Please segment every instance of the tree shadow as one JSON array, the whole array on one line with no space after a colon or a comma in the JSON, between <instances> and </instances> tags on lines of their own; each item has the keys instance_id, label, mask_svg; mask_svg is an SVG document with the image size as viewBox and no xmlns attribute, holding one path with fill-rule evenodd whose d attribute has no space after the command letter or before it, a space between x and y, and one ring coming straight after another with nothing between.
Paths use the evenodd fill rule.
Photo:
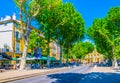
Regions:
<instances>
[{"instance_id":1,"label":"tree shadow","mask_svg":"<svg viewBox=\"0 0 120 83\"><path fill-rule=\"evenodd\" d=\"M60 73L56 74L46 75L51 79L55 79L54 82L51 83L120 83L120 74L114 73L103 73L97 72L93 72L91 73L86 74L74 73Z\"/></svg>"},{"instance_id":2,"label":"tree shadow","mask_svg":"<svg viewBox=\"0 0 120 83\"><path fill-rule=\"evenodd\" d=\"M47 75L47 76L52 79L57 79L53 82L51 83L77 83L74 81L79 81L78 78L80 78L84 77L84 74L70 73L57 73L59 74L55 74Z\"/></svg>"}]
</instances>

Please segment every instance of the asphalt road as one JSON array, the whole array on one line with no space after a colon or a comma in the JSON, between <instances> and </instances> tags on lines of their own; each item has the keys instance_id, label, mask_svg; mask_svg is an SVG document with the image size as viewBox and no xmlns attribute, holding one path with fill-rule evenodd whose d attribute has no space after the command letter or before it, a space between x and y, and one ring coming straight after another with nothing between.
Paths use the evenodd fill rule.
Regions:
<instances>
[{"instance_id":1,"label":"asphalt road","mask_svg":"<svg viewBox=\"0 0 120 83\"><path fill-rule=\"evenodd\" d=\"M30 78L28 78L24 79L11 82L9 83L77 83L82 79L80 78L84 77L84 73L92 68L88 66L80 66L78 67L73 68L69 68L69 70L65 71L63 71L51 74L38 76Z\"/></svg>"}]
</instances>

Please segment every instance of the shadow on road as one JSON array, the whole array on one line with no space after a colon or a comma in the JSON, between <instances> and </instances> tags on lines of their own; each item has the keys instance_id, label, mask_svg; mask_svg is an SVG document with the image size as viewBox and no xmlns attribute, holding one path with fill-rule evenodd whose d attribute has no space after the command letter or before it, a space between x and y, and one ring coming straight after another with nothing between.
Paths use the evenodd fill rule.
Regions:
<instances>
[{"instance_id":1,"label":"shadow on road","mask_svg":"<svg viewBox=\"0 0 120 83\"><path fill-rule=\"evenodd\" d=\"M83 74L71 73L67 73L55 74L49 75L47 76L51 79L57 79L53 82L51 83L120 83L120 74L114 73L106 73L92 72L93 73Z\"/></svg>"},{"instance_id":2,"label":"shadow on road","mask_svg":"<svg viewBox=\"0 0 120 83\"><path fill-rule=\"evenodd\" d=\"M84 74L70 73L60 73L62 74L58 73L60 74L52 74L47 76L52 79L56 79L56 81L54 82L51 83L75 83L75 81L79 81L78 78L83 78L84 76Z\"/></svg>"}]
</instances>

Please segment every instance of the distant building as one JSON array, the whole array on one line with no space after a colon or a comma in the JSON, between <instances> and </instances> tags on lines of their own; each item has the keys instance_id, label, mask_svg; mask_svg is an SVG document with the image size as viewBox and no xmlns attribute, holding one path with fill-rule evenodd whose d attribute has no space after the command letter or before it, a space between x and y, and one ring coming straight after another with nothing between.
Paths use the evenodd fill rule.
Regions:
<instances>
[{"instance_id":1,"label":"distant building","mask_svg":"<svg viewBox=\"0 0 120 83\"><path fill-rule=\"evenodd\" d=\"M95 63L99 63L103 61L103 55L99 53L98 53L96 49L95 48L93 52L86 55L85 56L84 60L81 61L85 64Z\"/></svg>"},{"instance_id":2,"label":"distant building","mask_svg":"<svg viewBox=\"0 0 120 83\"><path fill-rule=\"evenodd\" d=\"M58 61L60 58L60 45L55 41L54 41L50 43L50 49L51 47L50 52L50 56L52 56L56 58Z\"/></svg>"}]
</instances>

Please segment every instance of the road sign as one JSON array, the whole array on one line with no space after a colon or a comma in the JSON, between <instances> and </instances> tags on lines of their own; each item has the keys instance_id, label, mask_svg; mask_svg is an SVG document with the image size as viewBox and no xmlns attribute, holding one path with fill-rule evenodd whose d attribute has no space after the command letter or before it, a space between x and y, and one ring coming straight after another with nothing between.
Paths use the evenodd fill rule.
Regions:
<instances>
[{"instance_id":1,"label":"road sign","mask_svg":"<svg viewBox=\"0 0 120 83\"><path fill-rule=\"evenodd\" d=\"M34 53L34 57L35 55L36 59L41 59L42 55L41 57L41 48L35 48Z\"/></svg>"},{"instance_id":2,"label":"road sign","mask_svg":"<svg viewBox=\"0 0 120 83\"><path fill-rule=\"evenodd\" d=\"M3 57L1 56L3 55L0 55L0 59L1 61Z\"/></svg>"}]
</instances>

